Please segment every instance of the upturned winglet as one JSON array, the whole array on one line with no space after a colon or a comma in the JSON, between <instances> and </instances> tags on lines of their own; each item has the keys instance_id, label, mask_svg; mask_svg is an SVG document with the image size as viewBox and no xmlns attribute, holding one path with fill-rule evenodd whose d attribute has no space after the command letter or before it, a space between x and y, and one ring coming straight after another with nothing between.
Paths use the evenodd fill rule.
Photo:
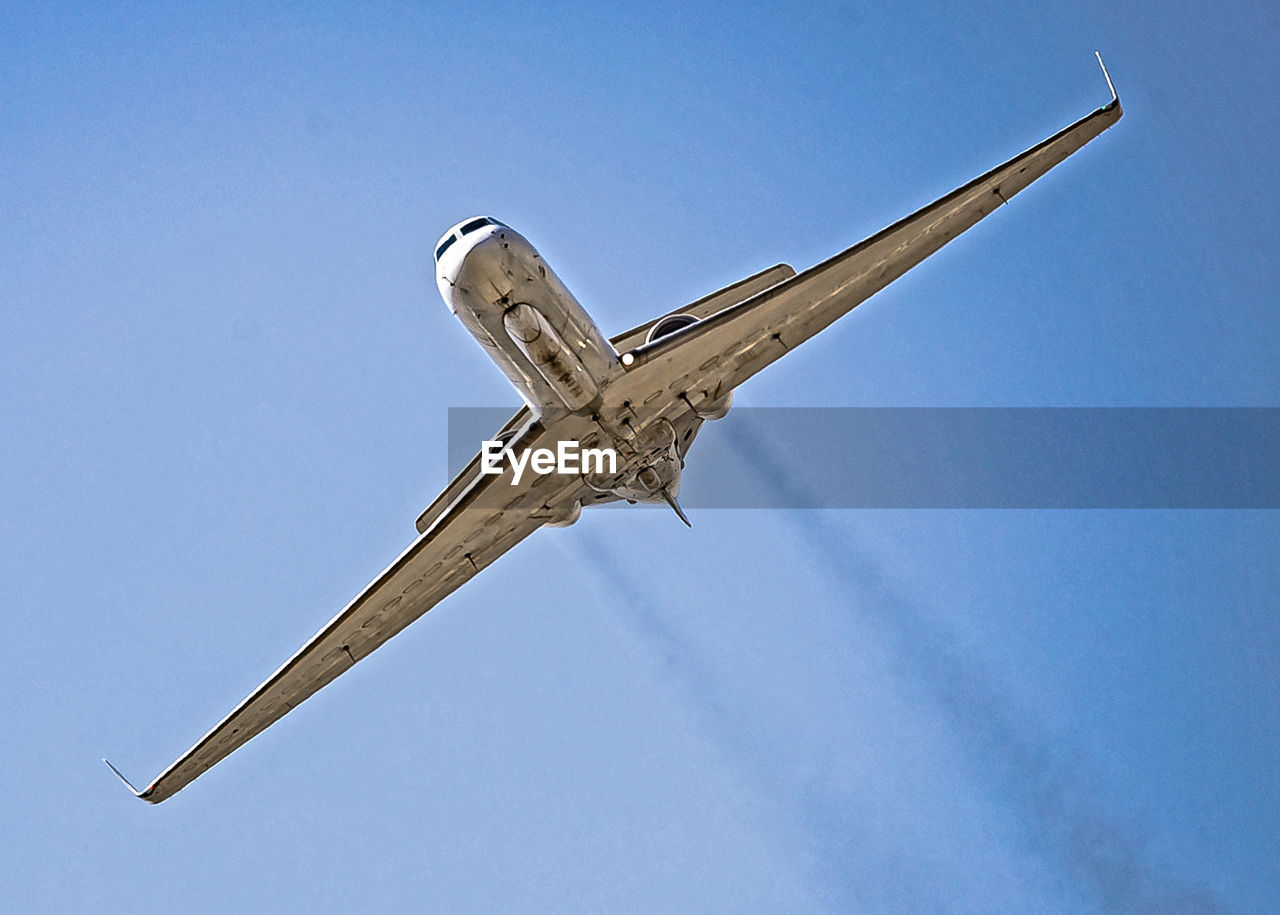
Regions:
<instances>
[{"instance_id":1,"label":"upturned winglet","mask_svg":"<svg viewBox=\"0 0 1280 915\"><path fill-rule=\"evenodd\" d=\"M116 776L137 798L146 800L150 790L142 792L135 788L131 782L108 760L104 756L103 761L111 770Z\"/></svg>"},{"instance_id":2,"label":"upturned winglet","mask_svg":"<svg viewBox=\"0 0 1280 915\"><path fill-rule=\"evenodd\" d=\"M1118 95L1113 82L1105 65L1099 51L1095 50L1095 54L1102 70L1112 96L1112 101L1104 108L1120 107L1120 103Z\"/></svg>"}]
</instances>

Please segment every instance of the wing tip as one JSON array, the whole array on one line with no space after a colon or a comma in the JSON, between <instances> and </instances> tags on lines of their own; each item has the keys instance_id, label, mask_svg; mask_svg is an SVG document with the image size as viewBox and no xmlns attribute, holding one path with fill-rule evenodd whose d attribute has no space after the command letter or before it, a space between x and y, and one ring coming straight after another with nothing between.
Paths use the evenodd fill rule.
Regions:
<instances>
[{"instance_id":1,"label":"wing tip","mask_svg":"<svg viewBox=\"0 0 1280 915\"><path fill-rule=\"evenodd\" d=\"M102 760L122 783L127 787L134 796L153 804L159 801L151 799L154 791L154 785L148 787L145 791L140 791L107 759L103 756Z\"/></svg>"},{"instance_id":2,"label":"wing tip","mask_svg":"<svg viewBox=\"0 0 1280 915\"><path fill-rule=\"evenodd\" d=\"M1101 109L1104 111L1113 110L1117 111L1118 118L1123 111L1116 88L1099 51L1095 49L1095 55L1112 96L1111 101Z\"/></svg>"}]
</instances>

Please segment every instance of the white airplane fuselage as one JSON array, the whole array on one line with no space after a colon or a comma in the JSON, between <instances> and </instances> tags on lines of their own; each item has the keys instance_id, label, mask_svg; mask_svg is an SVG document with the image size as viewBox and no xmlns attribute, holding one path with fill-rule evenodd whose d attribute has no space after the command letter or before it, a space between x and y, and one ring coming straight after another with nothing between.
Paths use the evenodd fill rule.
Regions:
<instances>
[{"instance_id":1,"label":"white airplane fuselage","mask_svg":"<svg viewBox=\"0 0 1280 915\"><path fill-rule=\"evenodd\" d=\"M617 352L580 304L534 248L520 233L483 216L457 224L437 245L436 275L438 287L445 302L512 382L535 415L563 409L580 415L596 414L603 402L602 393L621 368Z\"/></svg>"},{"instance_id":2,"label":"white airplane fuselage","mask_svg":"<svg viewBox=\"0 0 1280 915\"><path fill-rule=\"evenodd\" d=\"M596 488L632 501L673 501L678 492L683 461L670 422L641 429L631 427L625 404L610 403L607 389L624 371L618 352L533 246L519 232L484 216L457 223L437 244L435 260L437 284L443 300L520 392L535 417L568 412L589 419L603 442L614 447L624 463L615 474L589 482Z\"/></svg>"}]
</instances>

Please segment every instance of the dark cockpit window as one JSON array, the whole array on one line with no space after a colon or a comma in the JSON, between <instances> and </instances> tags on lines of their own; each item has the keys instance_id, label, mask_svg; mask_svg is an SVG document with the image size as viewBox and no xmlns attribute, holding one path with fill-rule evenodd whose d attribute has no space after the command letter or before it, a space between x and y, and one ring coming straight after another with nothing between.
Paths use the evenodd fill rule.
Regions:
<instances>
[{"instance_id":1,"label":"dark cockpit window","mask_svg":"<svg viewBox=\"0 0 1280 915\"><path fill-rule=\"evenodd\" d=\"M460 230L460 234L464 235L491 223L492 221L487 218L478 218L463 225Z\"/></svg>"},{"instance_id":2,"label":"dark cockpit window","mask_svg":"<svg viewBox=\"0 0 1280 915\"><path fill-rule=\"evenodd\" d=\"M440 244L435 253L435 257L437 262L445 252L456 239L455 235L452 233Z\"/></svg>"}]
</instances>

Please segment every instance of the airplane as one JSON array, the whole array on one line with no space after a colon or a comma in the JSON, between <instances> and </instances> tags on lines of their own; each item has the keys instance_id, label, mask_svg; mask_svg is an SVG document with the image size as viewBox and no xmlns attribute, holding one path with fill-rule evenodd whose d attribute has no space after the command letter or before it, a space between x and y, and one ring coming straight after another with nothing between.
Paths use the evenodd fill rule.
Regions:
<instances>
[{"instance_id":1,"label":"airplane","mask_svg":"<svg viewBox=\"0 0 1280 915\"><path fill-rule=\"evenodd\" d=\"M616 455L615 465L576 473L524 473L477 455L416 519L417 537L401 555L281 667L143 790L138 790L107 760L107 765L136 796L155 805L170 797L372 652L540 527L572 525L584 507L614 502L665 503L688 525L676 499L687 453L703 423L725 417L739 385L816 334L995 210L1119 120L1123 110L1101 55L1097 57L1112 97L1108 103L999 166L818 265L798 273L781 263L608 339L524 235L491 217L468 218L447 231L434 251L435 274L442 299L512 382L527 404L496 433L493 447L514 455L570 442Z\"/></svg>"}]
</instances>

